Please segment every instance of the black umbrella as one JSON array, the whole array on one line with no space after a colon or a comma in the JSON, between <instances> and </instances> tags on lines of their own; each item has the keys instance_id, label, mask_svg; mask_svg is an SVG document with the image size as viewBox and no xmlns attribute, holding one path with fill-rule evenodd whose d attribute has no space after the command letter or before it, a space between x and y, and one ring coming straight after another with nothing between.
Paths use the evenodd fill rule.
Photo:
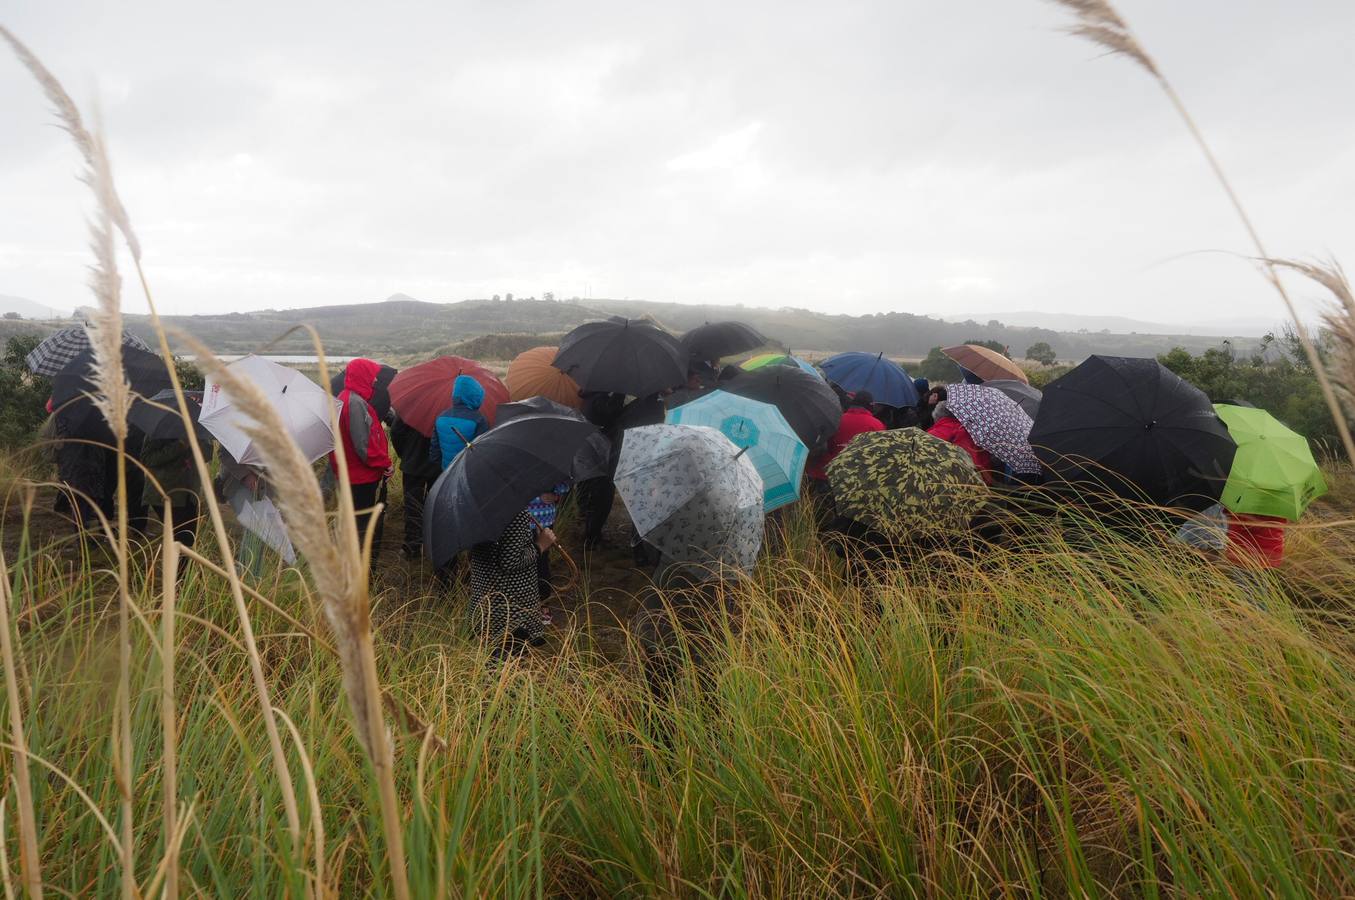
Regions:
<instances>
[{"instance_id":1,"label":"black umbrella","mask_svg":"<svg viewBox=\"0 0 1355 900\"><path fill-rule=\"evenodd\" d=\"M187 433L183 420L179 413L174 391L169 389L158 392L146 402L136 403L129 414L129 423L141 431L148 439L186 439ZM185 400L200 443L210 450L212 439L211 433L196 423L201 411L201 401L204 394L200 391L184 391Z\"/></svg>"},{"instance_id":2,"label":"black umbrella","mask_svg":"<svg viewBox=\"0 0 1355 900\"><path fill-rule=\"evenodd\" d=\"M483 542L497 540L510 521L536 496L570 477L574 459L596 427L577 418L549 415L527 415L497 426L471 442L439 477L428 492L424 514L424 545L434 567L446 565L458 552Z\"/></svg>"},{"instance_id":3,"label":"black umbrella","mask_svg":"<svg viewBox=\"0 0 1355 900\"><path fill-rule=\"evenodd\" d=\"M983 382L984 386L998 389L1018 404L1033 420L1038 414L1042 398L1042 392L1037 388L1015 379L1002 379Z\"/></svg>"},{"instance_id":4,"label":"black umbrella","mask_svg":"<svg viewBox=\"0 0 1355 900\"><path fill-rule=\"evenodd\" d=\"M1045 388L1039 413L1029 440L1043 465L1063 480L1103 487L1117 495L1167 505L1203 509L1217 500L1231 467L1236 446L1204 393L1152 359L1093 356Z\"/></svg>"},{"instance_id":5,"label":"black umbrella","mask_svg":"<svg viewBox=\"0 0 1355 900\"><path fill-rule=\"evenodd\" d=\"M96 440L108 438L108 430L100 412L86 395L96 391L91 376L95 363L92 349L87 349L76 355L53 379L52 402L53 410L60 410L68 435ZM146 406L143 398L153 396L171 386L163 360L153 353L124 344L122 349L123 373L134 395L138 395L129 414L129 422L139 406Z\"/></svg>"},{"instance_id":6,"label":"black umbrella","mask_svg":"<svg viewBox=\"0 0 1355 900\"><path fill-rule=\"evenodd\" d=\"M615 393L644 397L684 384L687 379L687 353L676 338L647 321L613 318L605 321L584 323L566 335L552 364L572 378L583 390Z\"/></svg>"},{"instance_id":7,"label":"black umbrella","mask_svg":"<svg viewBox=\"0 0 1355 900\"><path fill-rule=\"evenodd\" d=\"M775 365L770 365L741 375L721 385L721 389L733 394L772 404L777 407L800 439L813 454L821 449L838 428L843 410L837 396L827 382L815 375L798 368Z\"/></svg>"},{"instance_id":8,"label":"black umbrella","mask_svg":"<svg viewBox=\"0 0 1355 900\"><path fill-rule=\"evenodd\" d=\"M373 394L370 404L380 420L385 420L388 416L391 406L389 386L393 378L398 374L398 370L391 366L382 364L379 369L375 380ZM346 366L332 376L330 386L332 395L337 397L345 387Z\"/></svg>"},{"instance_id":9,"label":"black umbrella","mask_svg":"<svg viewBox=\"0 0 1355 900\"><path fill-rule=\"evenodd\" d=\"M690 330L682 336L681 342L689 357L709 361L750 351L766 344L768 339L750 325L737 321L723 321L712 323L708 322Z\"/></svg>"},{"instance_id":10,"label":"black umbrella","mask_svg":"<svg viewBox=\"0 0 1355 900\"><path fill-rule=\"evenodd\" d=\"M582 414L573 408L541 396L535 396L522 400L498 405L496 413L496 426L502 425L513 419L529 415L554 415L583 420Z\"/></svg>"}]
</instances>

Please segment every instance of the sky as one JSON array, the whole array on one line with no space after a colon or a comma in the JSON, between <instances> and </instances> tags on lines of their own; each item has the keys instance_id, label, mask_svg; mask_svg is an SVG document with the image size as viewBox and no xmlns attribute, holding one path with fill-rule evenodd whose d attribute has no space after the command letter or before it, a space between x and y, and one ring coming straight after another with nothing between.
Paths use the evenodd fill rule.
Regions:
<instances>
[{"instance_id":1,"label":"sky","mask_svg":"<svg viewBox=\"0 0 1355 900\"><path fill-rule=\"evenodd\" d=\"M940 315L1032 309L1185 323L1279 316L1279 299L1254 269L1247 237L1162 91L1135 65L1060 33L1067 15L1045 0L797 2L486 2L406 3L9 0L0 19L38 54L85 108L100 107L117 177L162 312L207 313L375 301L397 292L443 302L506 293L798 307L846 313L900 311ZM1355 103L1355 4L1345 0L1123 0L1118 6L1199 121L1275 256L1355 258ZM0 52L0 292L62 309L86 303L88 193L75 179L79 160L25 69ZM1311 309L1322 294L1296 281L1296 293ZM129 279L125 308L146 308Z\"/></svg>"}]
</instances>

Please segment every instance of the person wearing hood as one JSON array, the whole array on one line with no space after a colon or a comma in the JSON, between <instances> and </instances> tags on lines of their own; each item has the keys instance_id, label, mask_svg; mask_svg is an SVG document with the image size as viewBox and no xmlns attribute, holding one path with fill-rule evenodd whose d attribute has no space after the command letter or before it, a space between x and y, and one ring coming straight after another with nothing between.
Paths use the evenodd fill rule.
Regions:
<instances>
[{"instance_id":1,"label":"person wearing hood","mask_svg":"<svg viewBox=\"0 0 1355 900\"><path fill-rule=\"evenodd\" d=\"M488 430L488 422L480 412L485 396L484 388L472 377L464 374L457 376L453 384L452 405L438 416L435 421L429 449L429 459L438 463L441 470L445 470L462 450L478 436Z\"/></svg>"},{"instance_id":2,"label":"person wearing hood","mask_svg":"<svg viewBox=\"0 0 1355 900\"><path fill-rule=\"evenodd\" d=\"M995 467L991 455L976 444L969 433L955 416L946 408L946 402L942 399L934 408L935 421L932 427L927 429L927 433L957 446L966 451L973 461L976 468L986 484L992 485Z\"/></svg>"},{"instance_id":3,"label":"person wearing hood","mask_svg":"<svg viewBox=\"0 0 1355 900\"><path fill-rule=\"evenodd\" d=\"M359 538L364 540L376 508L382 484L392 471L387 435L379 417L371 405L379 364L369 359L358 358L349 362L345 371L344 389L338 395L340 406L339 423L340 441L345 458L349 490L355 512ZM373 562L380 546L382 520L379 515L374 524ZM330 456L332 468L338 476L337 448Z\"/></svg>"}]
</instances>

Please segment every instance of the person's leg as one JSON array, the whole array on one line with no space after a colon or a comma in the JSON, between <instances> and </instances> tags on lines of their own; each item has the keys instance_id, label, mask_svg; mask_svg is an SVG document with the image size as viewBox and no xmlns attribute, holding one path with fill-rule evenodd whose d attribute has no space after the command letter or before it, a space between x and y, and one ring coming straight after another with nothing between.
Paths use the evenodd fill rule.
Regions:
<instances>
[{"instance_id":1,"label":"person's leg","mask_svg":"<svg viewBox=\"0 0 1355 900\"><path fill-rule=\"evenodd\" d=\"M368 528L371 521L379 490L379 481L365 484L353 484L349 485L350 494L353 506L358 538L360 544L366 541ZM374 544L373 559L375 559L375 542Z\"/></svg>"},{"instance_id":2,"label":"person's leg","mask_svg":"<svg viewBox=\"0 0 1355 900\"><path fill-rule=\"evenodd\" d=\"M586 549L592 549L598 546L601 540L602 532L610 513L614 500L615 486L609 477L598 477L581 482L576 489L579 495L578 503L584 519L584 545Z\"/></svg>"},{"instance_id":3,"label":"person's leg","mask_svg":"<svg viewBox=\"0 0 1355 900\"><path fill-rule=\"evenodd\" d=\"M431 484L431 480L402 472L404 521L403 526L402 552L408 559L417 559L422 552L423 534L423 510L427 492Z\"/></svg>"}]
</instances>

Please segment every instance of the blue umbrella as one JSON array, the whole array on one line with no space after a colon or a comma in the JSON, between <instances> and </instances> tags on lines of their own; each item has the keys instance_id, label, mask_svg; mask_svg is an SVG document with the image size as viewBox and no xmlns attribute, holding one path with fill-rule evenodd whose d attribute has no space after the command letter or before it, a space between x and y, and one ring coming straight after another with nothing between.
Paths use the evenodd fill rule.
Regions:
<instances>
[{"instance_id":1,"label":"blue umbrella","mask_svg":"<svg viewBox=\"0 0 1355 900\"><path fill-rule=\"evenodd\" d=\"M808 451L785 418L774 405L717 390L667 412L666 423L711 427L721 432L746 453L762 480L764 512L769 512L798 499Z\"/></svg>"},{"instance_id":2,"label":"blue umbrella","mask_svg":"<svg viewBox=\"0 0 1355 900\"><path fill-rule=\"evenodd\" d=\"M920 401L912 379L903 367L891 360L884 359L882 353L874 354L852 351L837 354L824 361L820 366L830 381L849 392L868 391L877 403L897 408L916 407Z\"/></svg>"}]
</instances>

